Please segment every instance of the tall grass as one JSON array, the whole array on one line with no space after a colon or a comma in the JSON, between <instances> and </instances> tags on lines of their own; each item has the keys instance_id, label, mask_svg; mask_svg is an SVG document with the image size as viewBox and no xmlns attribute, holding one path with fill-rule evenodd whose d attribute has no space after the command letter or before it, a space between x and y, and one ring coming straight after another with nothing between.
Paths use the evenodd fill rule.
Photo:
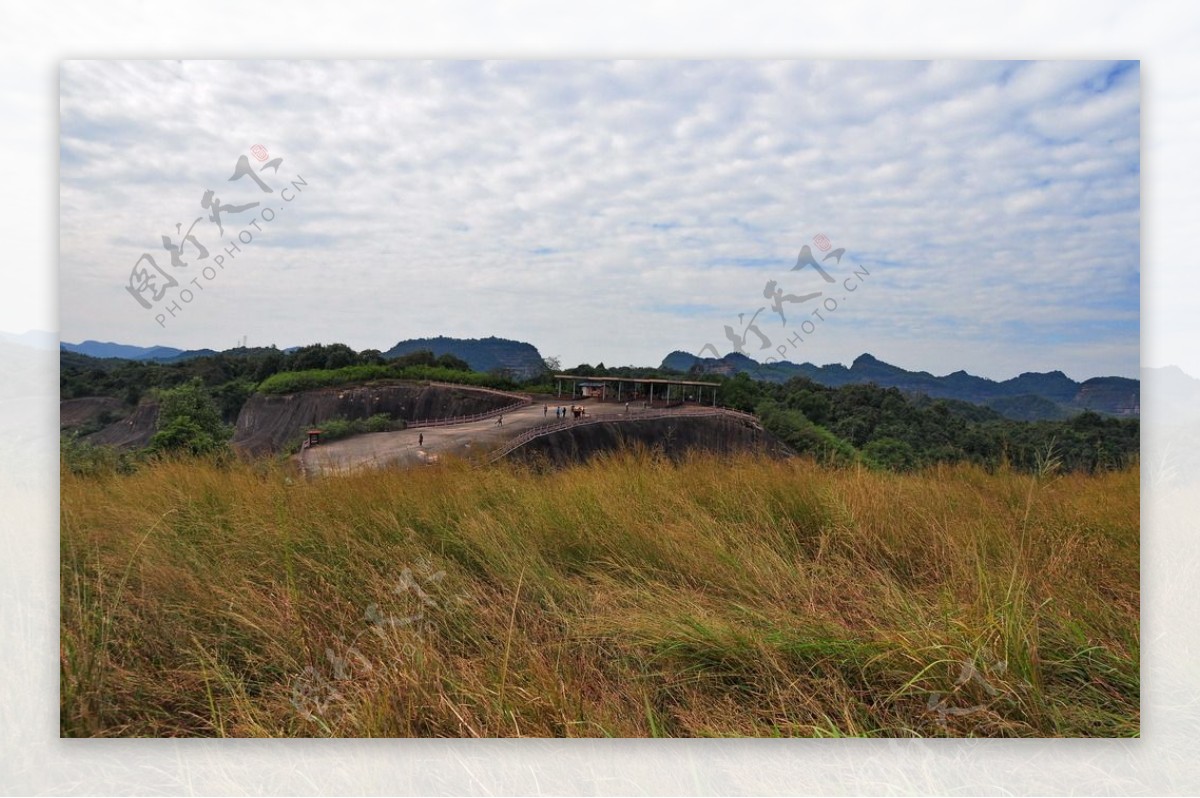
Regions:
<instances>
[{"instance_id":1,"label":"tall grass","mask_svg":"<svg viewBox=\"0 0 1200 798\"><path fill-rule=\"evenodd\" d=\"M1133 736L1139 733L1138 588L1139 486L1135 469L1095 476L988 472L963 465L901 475L741 457L697 456L678 464L636 451L549 474L508 464L476 471L461 463L304 482L276 464L164 461L130 475L62 474L61 731L63 735L340 736L961 736Z\"/></svg>"}]
</instances>

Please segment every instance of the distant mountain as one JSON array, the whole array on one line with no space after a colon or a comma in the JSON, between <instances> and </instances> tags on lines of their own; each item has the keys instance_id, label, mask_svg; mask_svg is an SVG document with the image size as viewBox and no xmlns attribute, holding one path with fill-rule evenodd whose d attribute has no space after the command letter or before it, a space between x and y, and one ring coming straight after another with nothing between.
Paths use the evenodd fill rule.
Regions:
<instances>
[{"instance_id":1,"label":"distant mountain","mask_svg":"<svg viewBox=\"0 0 1200 798\"><path fill-rule=\"evenodd\" d=\"M1065 418L1086 409L1117 416L1134 416L1140 413L1140 384L1138 380L1118 377L1097 377L1081 383L1073 381L1060 371L1046 373L1028 372L1011 379L999 382L958 371L940 378L924 371L914 372L883 362L868 354L860 355L849 368L839 363L820 366L809 363L797 364L786 361L764 365L740 353L731 353L721 358L703 358L676 350L662 360L662 367L684 372L732 375L745 372L754 379L782 383L794 377L804 377L828 387L872 383L934 398L954 399L991 407L1007 417L1022 420L1036 420Z\"/></svg>"},{"instance_id":2,"label":"distant mountain","mask_svg":"<svg viewBox=\"0 0 1200 798\"><path fill-rule=\"evenodd\" d=\"M112 342L101 342L93 340L87 340L77 344L63 342L60 348L70 351L98 358L115 358L131 360L156 360L174 357L182 354L183 350L171 347L158 346L150 347L143 347Z\"/></svg>"},{"instance_id":3,"label":"distant mountain","mask_svg":"<svg viewBox=\"0 0 1200 798\"><path fill-rule=\"evenodd\" d=\"M382 355L386 359L391 359L420 350L432 351L435 356L449 353L464 360L474 371L487 372L498 370L507 372L513 379L524 380L540 374L545 368L540 354L534 346L528 343L492 337L481 339L459 339L444 337L402 340ZM213 349L185 350L164 346L146 347L90 340L79 343L62 342L61 351L101 359L148 361L168 363L221 354ZM251 353L256 350L239 347L224 352L231 355ZM301 347L290 347L279 351L286 353L295 351Z\"/></svg>"},{"instance_id":4,"label":"distant mountain","mask_svg":"<svg viewBox=\"0 0 1200 798\"><path fill-rule=\"evenodd\" d=\"M159 359L165 362L176 362L195 358L212 356L218 354L239 353L237 352L248 353L258 348L251 348L241 347L220 352L212 349L186 350L178 355Z\"/></svg>"},{"instance_id":5,"label":"distant mountain","mask_svg":"<svg viewBox=\"0 0 1200 798\"><path fill-rule=\"evenodd\" d=\"M542 356L532 344L493 337L481 339L460 339L444 337L402 340L382 355L386 359L392 359L418 351L431 351L434 356L450 354L465 361L473 371L486 372L497 370L506 372L514 379L523 380L536 376L545 370Z\"/></svg>"},{"instance_id":6,"label":"distant mountain","mask_svg":"<svg viewBox=\"0 0 1200 798\"><path fill-rule=\"evenodd\" d=\"M61 349L98 358L113 358L133 360L175 361L217 354L215 350L210 349L190 350L182 350L172 347L160 346L144 347L108 342L99 342L92 339L77 344L62 342Z\"/></svg>"},{"instance_id":7,"label":"distant mountain","mask_svg":"<svg viewBox=\"0 0 1200 798\"><path fill-rule=\"evenodd\" d=\"M54 351L58 347L59 337L57 332L38 330L29 330L23 333L17 333L0 331L0 341L37 349Z\"/></svg>"}]
</instances>

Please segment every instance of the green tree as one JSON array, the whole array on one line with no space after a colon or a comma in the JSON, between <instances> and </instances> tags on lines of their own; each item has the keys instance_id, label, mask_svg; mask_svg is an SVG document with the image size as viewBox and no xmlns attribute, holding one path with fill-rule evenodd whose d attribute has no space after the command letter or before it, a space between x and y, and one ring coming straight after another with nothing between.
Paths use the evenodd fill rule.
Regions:
<instances>
[{"instance_id":1,"label":"green tree","mask_svg":"<svg viewBox=\"0 0 1200 798\"><path fill-rule=\"evenodd\" d=\"M754 412L756 407L762 396L761 383L755 383L745 372L740 372L731 379L723 380L718 392L720 404L729 407L746 412Z\"/></svg>"},{"instance_id":2,"label":"green tree","mask_svg":"<svg viewBox=\"0 0 1200 798\"><path fill-rule=\"evenodd\" d=\"M384 365L386 362L382 355L381 351L377 349L366 349L358 353L357 361L359 365Z\"/></svg>"},{"instance_id":3,"label":"green tree","mask_svg":"<svg viewBox=\"0 0 1200 798\"><path fill-rule=\"evenodd\" d=\"M839 464L849 464L858 459L854 448L822 427L814 424L799 411L788 409L767 398L758 405L758 413L764 427L799 454L810 454L824 462Z\"/></svg>"},{"instance_id":4,"label":"green tree","mask_svg":"<svg viewBox=\"0 0 1200 798\"><path fill-rule=\"evenodd\" d=\"M392 360L392 364L400 368L412 366L434 366L436 363L436 358L431 350L418 350L399 356Z\"/></svg>"},{"instance_id":5,"label":"green tree","mask_svg":"<svg viewBox=\"0 0 1200 798\"><path fill-rule=\"evenodd\" d=\"M264 354L255 361L251 378L253 382L257 383L261 382L284 368L285 360L284 354L278 350L272 349Z\"/></svg>"},{"instance_id":6,"label":"green tree","mask_svg":"<svg viewBox=\"0 0 1200 798\"><path fill-rule=\"evenodd\" d=\"M356 365L359 361L358 353L345 344L335 343L325 347L325 361L322 368L329 369L336 369Z\"/></svg>"},{"instance_id":7,"label":"green tree","mask_svg":"<svg viewBox=\"0 0 1200 798\"><path fill-rule=\"evenodd\" d=\"M211 389L211 395L218 408L223 421L230 423L235 422L242 407L254 392L256 384L248 380L240 379L224 383Z\"/></svg>"},{"instance_id":8,"label":"green tree","mask_svg":"<svg viewBox=\"0 0 1200 798\"><path fill-rule=\"evenodd\" d=\"M863 447L862 452L867 460L879 467L897 471L911 469L916 465L916 453L911 445L906 442L892 438L880 438L870 442Z\"/></svg>"},{"instance_id":9,"label":"green tree","mask_svg":"<svg viewBox=\"0 0 1200 798\"><path fill-rule=\"evenodd\" d=\"M222 423L220 410L198 377L176 388L160 391L157 431L151 440L149 448L157 452L182 452L194 455L224 451L232 434L231 428Z\"/></svg>"},{"instance_id":10,"label":"green tree","mask_svg":"<svg viewBox=\"0 0 1200 798\"><path fill-rule=\"evenodd\" d=\"M434 364L438 367L461 371L471 371L470 365L465 361L455 355L448 353L444 353L437 358Z\"/></svg>"}]
</instances>

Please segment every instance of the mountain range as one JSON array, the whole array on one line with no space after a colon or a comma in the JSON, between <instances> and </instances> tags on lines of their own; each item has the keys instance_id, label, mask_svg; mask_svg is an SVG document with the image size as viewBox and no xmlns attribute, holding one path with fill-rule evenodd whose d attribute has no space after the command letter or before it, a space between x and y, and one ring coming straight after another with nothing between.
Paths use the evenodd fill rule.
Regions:
<instances>
[{"instance_id":1,"label":"mountain range","mask_svg":"<svg viewBox=\"0 0 1200 798\"><path fill-rule=\"evenodd\" d=\"M462 339L440 336L433 338L407 339L399 342L383 354L384 359L392 359L418 351L430 351L436 356L450 354L463 360L476 372L503 371L518 380L528 379L541 373L545 368L541 355L532 344L502 338ZM220 353L211 349L187 350L164 346L145 347L109 342L87 340L80 343L61 343L62 350L101 359L117 359L165 362L176 362ZM289 352L299 347L291 347L280 351ZM243 347L229 352L248 351Z\"/></svg>"},{"instance_id":2,"label":"mountain range","mask_svg":"<svg viewBox=\"0 0 1200 798\"><path fill-rule=\"evenodd\" d=\"M740 353L732 352L721 358L703 358L677 350L664 358L660 367L693 374L720 374L728 376L745 373L755 379L776 382L802 377L829 387L873 383L883 387L894 387L906 393L923 394L933 398L956 399L990 407L1007 417L1019 420L1063 419L1086 409L1117 416L1137 416L1140 412L1140 384L1138 380L1120 377L1099 377L1076 383L1061 371L1029 372L1000 382L958 371L939 377L923 371L913 372L884 362L868 354L859 355L849 367L839 364L819 366L810 363L797 364L786 361L764 365Z\"/></svg>"},{"instance_id":3,"label":"mountain range","mask_svg":"<svg viewBox=\"0 0 1200 798\"><path fill-rule=\"evenodd\" d=\"M174 361L219 354L213 349L187 350L164 346L145 347L109 342L87 340L77 344L65 342L61 343L61 349L101 359L112 358L129 360Z\"/></svg>"},{"instance_id":4,"label":"mountain range","mask_svg":"<svg viewBox=\"0 0 1200 798\"><path fill-rule=\"evenodd\" d=\"M871 383L933 398L955 399L990 407L1003 415L1018 420L1064 419L1085 409L1116 416L1140 415L1140 380L1118 377L1097 377L1077 383L1060 371L1023 373L1008 380L996 381L959 371L941 377L922 371L910 371L884 362L867 353L857 357L849 367L837 363L822 366L782 362L765 365L735 351L720 358L702 358L679 350L664 357L660 368L683 373L734 376L742 372L755 379L780 383L799 376L829 387ZM382 354L386 360L426 349L436 356L450 354L461 359L477 372L503 371L519 381L539 375L545 368L541 355L532 344L501 338L465 339L441 337L402 340ZM219 354L211 349L185 350L164 346L145 347L89 340L76 344L62 343L61 350L102 358L172 362Z\"/></svg>"}]
</instances>

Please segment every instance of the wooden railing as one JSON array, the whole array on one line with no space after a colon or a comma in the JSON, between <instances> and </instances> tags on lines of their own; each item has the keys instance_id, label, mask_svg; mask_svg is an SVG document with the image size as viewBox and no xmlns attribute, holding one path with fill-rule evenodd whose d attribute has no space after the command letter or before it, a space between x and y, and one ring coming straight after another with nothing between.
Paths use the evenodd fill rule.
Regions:
<instances>
[{"instance_id":1,"label":"wooden railing","mask_svg":"<svg viewBox=\"0 0 1200 798\"><path fill-rule=\"evenodd\" d=\"M406 422L405 429L435 427L466 423L492 418L532 404L533 400L530 395L483 387L462 384L433 381L427 381L427 385L448 388L454 388L482 392L505 397L517 397L517 401L498 409L475 414L435 419L428 419Z\"/></svg>"},{"instance_id":2,"label":"wooden railing","mask_svg":"<svg viewBox=\"0 0 1200 798\"><path fill-rule=\"evenodd\" d=\"M456 388L489 393L507 397L520 397L527 400L531 404L533 400L531 395L523 392L507 391L486 387L472 385L464 383L453 383L437 381L426 381L426 385L448 388Z\"/></svg>"},{"instance_id":3,"label":"wooden railing","mask_svg":"<svg viewBox=\"0 0 1200 798\"><path fill-rule=\"evenodd\" d=\"M467 423L495 417L532 404L531 400L525 399L498 409L475 414L435 419L429 419L406 422L405 429L436 427Z\"/></svg>"}]
</instances>

